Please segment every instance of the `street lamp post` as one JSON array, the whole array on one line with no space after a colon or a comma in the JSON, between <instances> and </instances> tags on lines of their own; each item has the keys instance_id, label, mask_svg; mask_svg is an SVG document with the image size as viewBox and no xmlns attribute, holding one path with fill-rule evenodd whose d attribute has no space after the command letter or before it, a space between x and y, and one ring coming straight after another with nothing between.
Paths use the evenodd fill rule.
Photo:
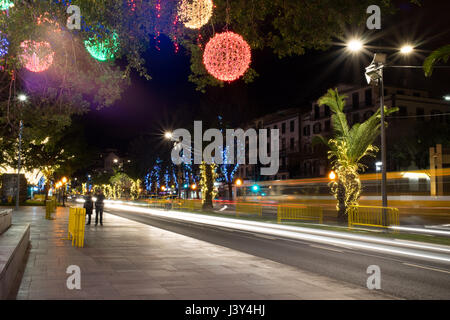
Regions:
<instances>
[{"instance_id":1,"label":"street lamp post","mask_svg":"<svg viewBox=\"0 0 450 320\"><path fill-rule=\"evenodd\" d=\"M19 137L18 156L18 164L17 183L16 202L16 210L20 209L19 208L20 196L20 180L21 160L21 150L22 136L23 126L23 122L24 121L20 120L19 129Z\"/></svg>"},{"instance_id":2,"label":"street lamp post","mask_svg":"<svg viewBox=\"0 0 450 320\"><path fill-rule=\"evenodd\" d=\"M177 189L178 198L181 199L181 175L182 177L181 168L181 164L178 164L177 167L178 168L177 173L177 177L178 191ZM179 140L175 140L173 137L173 133L169 131L166 131L164 135L165 139L172 141L174 141L174 148L176 148L181 141Z\"/></svg>"},{"instance_id":3,"label":"street lamp post","mask_svg":"<svg viewBox=\"0 0 450 320\"><path fill-rule=\"evenodd\" d=\"M365 75L368 83L374 83L378 84L379 88L380 111L381 119L380 118L381 126L381 168L382 174L381 185L381 189L383 213L383 225L387 225L387 213L385 209L388 205L387 200L387 192L386 187L387 183L386 162L386 138L385 121L384 98L384 88L383 69L386 63L386 54L380 53L376 53L372 62L366 69Z\"/></svg>"},{"instance_id":4,"label":"street lamp post","mask_svg":"<svg viewBox=\"0 0 450 320\"><path fill-rule=\"evenodd\" d=\"M383 67L381 67L380 72L381 76L378 81L379 83L380 100L381 118L381 151L382 173L381 193L382 195L382 206L387 208L387 192L386 188L387 176L386 147L386 132L385 121L384 98L384 86L383 71ZM383 219L386 223L386 212L387 211L383 210Z\"/></svg>"},{"instance_id":5,"label":"street lamp post","mask_svg":"<svg viewBox=\"0 0 450 320\"><path fill-rule=\"evenodd\" d=\"M21 154L22 140L23 126L23 122L24 121L20 120L19 125L19 135L18 156L18 167L17 180L16 201L16 210L20 209L19 208L20 198L20 180L21 160ZM21 94L17 97L21 104L22 104L27 100L27 96L25 94Z\"/></svg>"},{"instance_id":6,"label":"street lamp post","mask_svg":"<svg viewBox=\"0 0 450 320\"><path fill-rule=\"evenodd\" d=\"M62 193L63 202L62 200L63 204L63 207L65 207L65 189L68 181L66 177L63 177L61 181L62 181L63 195Z\"/></svg>"}]
</instances>

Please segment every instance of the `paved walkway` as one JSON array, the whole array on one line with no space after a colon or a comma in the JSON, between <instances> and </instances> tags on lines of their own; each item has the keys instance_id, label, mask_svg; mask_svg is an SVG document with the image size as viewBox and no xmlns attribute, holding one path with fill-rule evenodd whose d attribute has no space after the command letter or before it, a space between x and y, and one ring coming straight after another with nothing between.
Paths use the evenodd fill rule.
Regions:
<instances>
[{"instance_id":1,"label":"paved walkway","mask_svg":"<svg viewBox=\"0 0 450 320\"><path fill-rule=\"evenodd\" d=\"M390 298L363 288L359 288L275 262L139 223L108 214L104 215L104 226L90 226L86 231L85 248L72 248L70 241L63 240L67 235L68 209L59 208L56 214L56 220L50 221L44 219L44 208L30 207L14 213L13 223L31 222L31 248L17 299L240 299L377 299ZM71 265L78 265L81 269L81 290L69 290L66 286L67 277L66 268Z\"/></svg>"}]
</instances>

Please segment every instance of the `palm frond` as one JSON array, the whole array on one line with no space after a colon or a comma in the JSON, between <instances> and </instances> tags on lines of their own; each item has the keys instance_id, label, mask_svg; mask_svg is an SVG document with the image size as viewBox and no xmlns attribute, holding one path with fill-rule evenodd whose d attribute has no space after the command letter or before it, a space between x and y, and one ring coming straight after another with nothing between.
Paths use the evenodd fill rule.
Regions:
<instances>
[{"instance_id":1,"label":"palm frond","mask_svg":"<svg viewBox=\"0 0 450 320\"><path fill-rule=\"evenodd\" d=\"M333 113L331 118L333 130L336 134L336 136L347 136L349 131L347 119L343 111L345 106L345 102L346 96L344 95L339 95L338 90L329 89L327 93L319 99L319 105L327 105Z\"/></svg>"},{"instance_id":2,"label":"palm frond","mask_svg":"<svg viewBox=\"0 0 450 320\"><path fill-rule=\"evenodd\" d=\"M426 76L429 77L431 76L435 65L442 60L446 64L450 57L450 45L446 45L432 52L425 60L423 66L424 71Z\"/></svg>"}]
</instances>

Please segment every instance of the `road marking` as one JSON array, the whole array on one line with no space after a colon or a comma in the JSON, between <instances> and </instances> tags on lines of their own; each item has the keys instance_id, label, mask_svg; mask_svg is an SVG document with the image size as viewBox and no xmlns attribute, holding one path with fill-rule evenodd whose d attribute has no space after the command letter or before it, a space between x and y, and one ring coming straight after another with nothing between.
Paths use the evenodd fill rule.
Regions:
<instances>
[{"instance_id":1,"label":"road marking","mask_svg":"<svg viewBox=\"0 0 450 320\"><path fill-rule=\"evenodd\" d=\"M429 267L418 265L406 263L403 263L404 265L411 266L424 269L440 272L445 273L449 273L450 275L450 272L445 270Z\"/></svg>"},{"instance_id":2,"label":"road marking","mask_svg":"<svg viewBox=\"0 0 450 320\"><path fill-rule=\"evenodd\" d=\"M333 251L341 253L343 253L343 251L341 250L331 248L327 247L323 247L318 245L312 245L311 243L310 247L312 247L326 250Z\"/></svg>"}]
</instances>

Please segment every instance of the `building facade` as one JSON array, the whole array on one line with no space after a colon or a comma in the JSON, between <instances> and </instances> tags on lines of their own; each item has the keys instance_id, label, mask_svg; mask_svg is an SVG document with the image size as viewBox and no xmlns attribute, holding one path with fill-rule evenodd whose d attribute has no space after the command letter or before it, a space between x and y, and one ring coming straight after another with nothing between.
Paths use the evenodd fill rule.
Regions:
<instances>
[{"instance_id":1,"label":"building facade","mask_svg":"<svg viewBox=\"0 0 450 320\"><path fill-rule=\"evenodd\" d=\"M258 129L279 129L280 137L280 157L279 161L280 167L278 174L273 176L259 176L259 165L240 165L236 176L242 179L254 181L275 180L326 176L331 169L330 161L328 160L326 147L318 145L313 146L313 136L321 135L326 138L330 138L332 133L331 112L328 106L319 106L318 101L314 101L309 108L293 108L279 111L256 119L245 125L245 129L251 128ZM387 135L387 145L397 143L403 139L410 139L415 132L414 128L417 121L434 121L434 123L450 124L450 102L441 99L431 98L427 91L386 86L384 90L385 102L386 107L397 107L398 111L386 118L388 122ZM380 98L378 86L361 86L341 84L337 86L339 93L347 95L345 111L349 125L363 122L375 113L380 108ZM388 164L388 168L393 167L398 168L398 166ZM412 169L415 165L410 165L407 169ZM374 144L380 144L379 138ZM368 171L375 170L371 166ZM245 148L248 150L248 140ZM374 163L380 160L372 159ZM304 113L300 111L310 109Z\"/></svg>"},{"instance_id":2,"label":"building facade","mask_svg":"<svg viewBox=\"0 0 450 320\"><path fill-rule=\"evenodd\" d=\"M245 125L245 129L253 128L258 129L279 129L279 144L280 148L279 155L279 161L280 167L276 176L263 176L259 175L260 167L257 165L252 165L248 164L239 166L238 175L241 179L258 181L265 180L281 180L291 178L298 174L300 154L300 108L293 108L282 110L251 121L249 124ZM248 141L246 141L246 150L248 150ZM270 144L267 149L270 150Z\"/></svg>"},{"instance_id":3,"label":"building facade","mask_svg":"<svg viewBox=\"0 0 450 320\"><path fill-rule=\"evenodd\" d=\"M387 86L384 90L385 102L385 107L398 107L398 111L385 119L388 123L386 138L388 144L411 138L417 121L435 121L450 124L450 103L440 99L430 98L427 91L401 88ZM321 146L313 147L312 142L314 136L319 135L329 138L332 132L331 113L328 106L320 106L316 100L308 111L301 116L301 137L300 141L302 149L301 158L301 177L309 177L324 176L330 171L330 164L327 158L326 150ZM340 94L345 94L347 98L344 110L347 116L347 120L350 125L363 122L376 112L380 107L380 98L378 86L362 86L340 85L336 87ZM379 145L379 141L374 142Z\"/></svg>"}]
</instances>

